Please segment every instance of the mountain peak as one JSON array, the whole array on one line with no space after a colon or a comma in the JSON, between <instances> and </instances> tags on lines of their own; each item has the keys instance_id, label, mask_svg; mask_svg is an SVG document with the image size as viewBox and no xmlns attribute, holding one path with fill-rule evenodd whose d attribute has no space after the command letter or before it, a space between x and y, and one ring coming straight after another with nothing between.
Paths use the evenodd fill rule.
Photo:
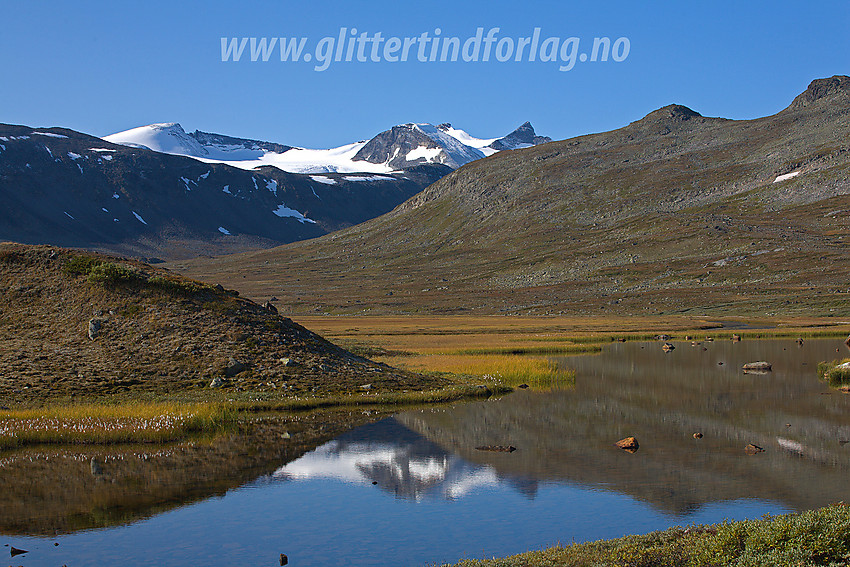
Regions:
<instances>
[{"instance_id":1,"label":"mountain peak","mask_svg":"<svg viewBox=\"0 0 850 567\"><path fill-rule=\"evenodd\" d=\"M811 82L805 91L796 97L791 104L789 108L794 109L798 109L806 107L819 100L839 96L846 98L850 98L850 77L843 75L837 75L827 78L816 79Z\"/></svg>"},{"instance_id":2,"label":"mountain peak","mask_svg":"<svg viewBox=\"0 0 850 567\"><path fill-rule=\"evenodd\" d=\"M150 124L148 127L155 130L166 131L164 130L179 132L186 132L179 123L175 122L167 122L165 123L160 123Z\"/></svg>"},{"instance_id":3,"label":"mountain peak","mask_svg":"<svg viewBox=\"0 0 850 567\"><path fill-rule=\"evenodd\" d=\"M702 115L686 106L677 104L670 104L654 111L648 114L643 120L649 119L657 121L668 120L683 122L697 117L701 117Z\"/></svg>"},{"instance_id":4,"label":"mountain peak","mask_svg":"<svg viewBox=\"0 0 850 567\"><path fill-rule=\"evenodd\" d=\"M526 121L512 132L506 136L493 142L489 147L498 150L505 150L516 149L551 142L551 138L543 136L536 135L533 127L529 121Z\"/></svg>"}]
</instances>

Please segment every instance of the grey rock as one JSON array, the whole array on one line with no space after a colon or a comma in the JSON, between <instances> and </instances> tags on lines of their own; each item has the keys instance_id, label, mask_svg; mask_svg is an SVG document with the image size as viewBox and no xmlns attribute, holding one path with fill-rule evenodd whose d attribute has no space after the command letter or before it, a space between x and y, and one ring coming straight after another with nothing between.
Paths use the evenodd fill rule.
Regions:
<instances>
[{"instance_id":1,"label":"grey rock","mask_svg":"<svg viewBox=\"0 0 850 567\"><path fill-rule=\"evenodd\" d=\"M223 379L219 376L215 376L210 383L209 387L212 388L218 388L222 387L224 383Z\"/></svg>"},{"instance_id":2,"label":"grey rock","mask_svg":"<svg viewBox=\"0 0 850 567\"><path fill-rule=\"evenodd\" d=\"M97 318L91 318L88 323L88 336L90 340L95 340L99 333L102 327L103 321Z\"/></svg>"},{"instance_id":3,"label":"grey rock","mask_svg":"<svg viewBox=\"0 0 850 567\"><path fill-rule=\"evenodd\" d=\"M97 460L93 457L90 462L90 470L92 475L97 476L102 475L103 471L100 465Z\"/></svg>"},{"instance_id":4,"label":"grey rock","mask_svg":"<svg viewBox=\"0 0 850 567\"><path fill-rule=\"evenodd\" d=\"M249 368L245 363L238 361L233 358L230 358L227 365L225 369L225 374L228 378L233 377L243 372Z\"/></svg>"}]
</instances>

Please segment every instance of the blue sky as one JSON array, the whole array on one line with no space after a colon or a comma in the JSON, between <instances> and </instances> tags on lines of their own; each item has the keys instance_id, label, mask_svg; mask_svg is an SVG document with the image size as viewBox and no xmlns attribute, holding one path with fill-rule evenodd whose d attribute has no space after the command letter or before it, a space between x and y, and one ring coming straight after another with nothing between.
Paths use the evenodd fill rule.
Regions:
<instances>
[{"instance_id":1,"label":"blue sky","mask_svg":"<svg viewBox=\"0 0 850 567\"><path fill-rule=\"evenodd\" d=\"M529 119L540 133L557 139L617 128L671 102L686 105L705 115L744 119L772 114L784 108L814 78L850 73L850 6L843 2L546 2L526 1L336 2L267 2L99 1L60 2L0 0L3 25L0 34L0 122L42 126L63 126L100 136L154 122L180 122L184 127L310 147L329 147L367 138L395 124L409 122L448 122L478 137L498 137ZM540 27L542 39L579 37L579 52L589 52L594 37L628 38L629 55L621 61L579 63L564 73L557 62L523 61L433 62L335 62L322 72L315 71L315 62L281 62L277 51L269 61L221 61L221 37L307 37L306 51L312 51L324 36L336 37L342 27L387 37L416 37L440 27L442 37L470 38L478 28L499 28L496 39L529 37Z\"/></svg>"}]
</instances>

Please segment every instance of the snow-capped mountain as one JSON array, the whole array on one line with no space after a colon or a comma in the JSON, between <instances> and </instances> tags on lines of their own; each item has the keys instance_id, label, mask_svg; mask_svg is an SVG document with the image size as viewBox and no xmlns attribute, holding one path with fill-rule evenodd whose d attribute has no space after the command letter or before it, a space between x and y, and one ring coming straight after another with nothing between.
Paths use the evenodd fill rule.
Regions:
<instances>
[{"instance_id":1,"label":"snow-capped mountain","mask_svg":"<svg viewBox=\"0 0 850 567\"><path fill-rule=\"evenodd\" d=\"M518 131L496 140L478 139L448 125L410 124L395 127L370 139L331 149L309 149L200 131L187 133L180 124L162 122L99 138L62 128L37 128L0 124L0 201L0 239L89 248L148 257L183 258L203 254L218 254L272 246L315 237L377 217L389 211L456 168L498 151L497 142L518 138Z\"/></svg>"},{"instance_id":2,"label":"snow-capped mountain","mask_svg":"<svg viewBox=\"0 0 850 567\"><path fill-rule=\"evenodd\" d=\"M515 149L550 141L547 137L537 136L530 123L527 122L505 137L488 139L476 138L446 123L436 126L426 123L412 123L396 126L377 135L368 141L361 141L329 149L309 149L197 131L188 134L178 123L151 124L107 136L103 140L127 146L145 148L160 152L192 157L208 163L222 163L248 170L263 166L272 166L287 172L312 174L335 173L389 173L414 166L428 164L441 164L455 169L465 164L503 150Z\"/></svg>"},{"instance_id":3,"label":"snow-capped mountain","mask_svg":"<svg viewBox=\"0 0 850 567\"><path fill-rule=\"evenodd\" d=\"M354 157L355 160L384 165L393 168L399 168L426 163L440 163L455 169L469 162L485 157L484 153L474 147L468 146L446 132L430 124L415 124L411 123L394 127L387 131L380 133L362 147Z\"/></svg>"},{"instance_id":4,"label":"snow-capped mountain","mask_svg":"<svg viewBox=\"0 0 850 567\"><path fill-rule=\"evenodd\" d=\"M267 153L282 154L293 147L274 143L233 137L197 131L187 134L179 123L160 123L136 128L104 137L105 141L131 147L144 148L163 153L207 159L215 162L257 160Z\"/></svg>"},{"instance_id":5,"label":"snow-capped mountain","mask_svg":"<svg viewBox=\"0 0 850 567\"><path fill-rule=\"evenodd\" d=\"M354 173L293 174L268 165L249 170L215 162L210 156L286 155L286 146L203 133L186 134L176 123L136 129L133 146L116 144L64 128L38 128L0 124L0 227L0 240L81 247L148 257L181 258L267 247L318 236L374 218L388 211L452 170L439 164L421 165L390 174ZM180 152L206 156L173 155Z\"/></svg>"}]
</instances>

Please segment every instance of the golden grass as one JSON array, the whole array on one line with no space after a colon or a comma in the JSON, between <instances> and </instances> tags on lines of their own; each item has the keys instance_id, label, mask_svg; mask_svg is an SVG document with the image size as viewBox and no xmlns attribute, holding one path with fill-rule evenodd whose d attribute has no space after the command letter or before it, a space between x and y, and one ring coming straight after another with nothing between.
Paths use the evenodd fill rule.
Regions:
<instances>
[{"instance_id":1,"label":"golden grass","mask_svg":"<svg viewBox=\"0 0 850 567\"><path fill-rule=\"evenodd\" d=\"M526 384L534 388L551 388L561 386L570 386L574 384L575 374L573 370L559 368L554 362L543 358L501 354L482 354L478 355L460 354L430 354L411 357L386 357L383 362L415 371L443 372L480 378L484 382L512 386Z\"/></svg>"},{"instance_id":2,"label":"golden grass","mask_svg":"<svg viewBox=\"0 0 850 567\"><path fill-rule=\"evenodd\" d=\"M710 319L695 317L620 317L598 318L581 317L415 316L398 317L354 316L340 317L306 316L297 318L298 322L342 346L369 354L374 351L428 354L486 353L501 354L517 353L528 354L577 354L584 351L578 345L602 345L620 338L631 340L650 340L662 332L680 340L689 335L698 338L728 338L737 333L745 338L845 336L850 332L850 325L840 325L823 318L772 319L763 321L740 320L753 325L774 326L774 328L739 330L720 328Z\"/></svg>"},{"instance_id":3,"label":"golden grass","mask_svg":"<svg viewBox=\"0 0 850 567\"><path fill-rule=\"evenodd\" d=\"M233 404L243 411L253 412L274 411L303 411L334 408L406 406L416 406L426 404L448 403L510 393L514 389L505 385L492 382L484 384L458 384L434 390L416 391L395 391L371 394L357 394L317 397L270 398L263 400L238 401Z\"/></svg>"},{"instance_id":4,"label":"golden grass","mask_svg":"<svg viewBox=\"0 0 850 567\"><path fill-rule=\"evenodd\" d=\"M0 449L30 444L59 443L63 444L160 443L182 439L194 433L211 432L227 427L235 422L233 409L221 404L135 403L119 405L102 405L90 404L0 411Z\"/></svg>"}]
</instances>

